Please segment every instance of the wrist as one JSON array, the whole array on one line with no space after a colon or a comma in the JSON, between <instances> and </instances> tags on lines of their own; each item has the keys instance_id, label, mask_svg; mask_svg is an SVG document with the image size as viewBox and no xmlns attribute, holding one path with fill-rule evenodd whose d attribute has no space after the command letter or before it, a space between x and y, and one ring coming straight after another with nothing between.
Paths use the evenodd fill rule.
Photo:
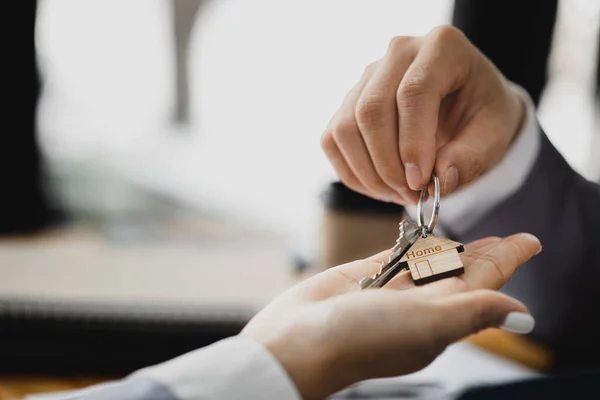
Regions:
<instances>
[{"instance_id":1,"label":"wrist","mask_svg":"<svg viewBox=\"0 0 600 400\"><path fill-rule=\"evenodd\" d=\"M285 322L276 329L280 332L271 330L268 336L255 331L242 331L241 335L248 337L262 345L277 361L286 372L303 399L322 399L342 389L345 385L340 378L340 369L336 362L335 350L337 346L322 342L325 336L313 329L300 328L297 322L290 322L288 329Z\"/></svg>"}]
</instances>

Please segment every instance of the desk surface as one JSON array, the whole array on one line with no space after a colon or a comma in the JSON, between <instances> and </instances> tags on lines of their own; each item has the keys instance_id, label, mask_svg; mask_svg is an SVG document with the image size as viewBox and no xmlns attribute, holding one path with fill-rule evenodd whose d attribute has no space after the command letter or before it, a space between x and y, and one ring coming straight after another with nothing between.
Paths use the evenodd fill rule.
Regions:
<instances>
[{"instance_id":1,"label":"desk surface","mask_svg":"<svg viewBox=\"0 0 600 400\"><path fill-rule=\"evenodd\" d=\"M135 304L154 303L172 304L184 306L202 304L235 305L248 304L260 307L295 282L291 266L291 255L287 253L284 240L276 235L263 232L247 232L240 228L210 235L199 232L175 235L165 238L133 238L118 240L88 229L72 228L38 236L0 240L0 298L24 298L82 302L105 302L113 304L131 303Z\"/></svg>"}]
</instances>

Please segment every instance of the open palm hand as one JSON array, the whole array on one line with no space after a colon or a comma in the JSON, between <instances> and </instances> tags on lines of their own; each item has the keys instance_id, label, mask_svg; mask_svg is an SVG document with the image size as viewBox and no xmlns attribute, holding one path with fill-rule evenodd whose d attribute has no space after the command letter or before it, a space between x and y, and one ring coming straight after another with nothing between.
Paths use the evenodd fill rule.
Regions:
<instances>
[{"instance_id":1,"label":"open palm hand","mask_svg":"<svg viewBox=\"0 0 600 400\"><path fill-rule=\"evenodd\" d=\"M516 270L540 250L539 240L530 234L518 234L505 238L486 238L467 245L461 256L465 269L465 274L415 287L409 272L401 272L381 289L360 290L359 282L363 277L375 274L389 255L389 251L382 252L372 257L335 267L314 276L284 292L249 322L241 334L257 341L265 346L286 369L304 398L322 398L358 381L370 378L401 375L416 371L426 366L450 344L481 329L503 325L509 313L528 329L532 329L533 319L526 314L527 310L523 304L497 292L511 277Z\"/></svg>"}]
</instances>

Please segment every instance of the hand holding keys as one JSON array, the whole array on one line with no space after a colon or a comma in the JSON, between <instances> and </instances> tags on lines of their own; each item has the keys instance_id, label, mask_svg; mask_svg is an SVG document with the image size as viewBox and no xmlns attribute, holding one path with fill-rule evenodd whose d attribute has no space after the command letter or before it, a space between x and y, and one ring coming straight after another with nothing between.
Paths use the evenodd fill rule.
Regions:
<instances>
[{"instance_id":1,"label":"hand holding keys","mask_svg":"<svg viewBox=\"0 0 600 400\"><path fill-rule=\"evenodd\" d=\"M418 205L418 223L406 218L399 223L399 236L387 263L382 263L380 270L373 278L366 277L359 281L362 289L382 287L402 270L409 269L415 284L420 285L440 279L461 274L464 270L461 259L458 254L464 250L462 244L443 238L437 237L432 234L439 214L440 198L440 188L439 179L434 173L433 177L435 190L433 214L428 224L424 225L423 217L424 211L423 207L427 188L422 189Z\"/></svg>"}]
</instances>

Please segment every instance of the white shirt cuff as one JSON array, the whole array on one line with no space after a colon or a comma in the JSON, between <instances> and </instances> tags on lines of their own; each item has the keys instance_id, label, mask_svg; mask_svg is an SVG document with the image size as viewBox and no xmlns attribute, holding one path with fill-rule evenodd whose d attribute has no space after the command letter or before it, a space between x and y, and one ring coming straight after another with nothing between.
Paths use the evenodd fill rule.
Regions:
<instances>
[{"instance_id":1,"label":"white shirt cuff","mask_svg":"<svg viewBox=\"0 0 600 400\"><path fill-rule=\"evenodd\" d=\"M300 396L294 384L278 361L261 345L247 338L236 336L186 354L158 365L142 369L132 374L152 379L164 385L180 400L205 399L248 399L265 400L270 399L299 400Z\"/></svg>"},{"instance_id":2,"label":"white shirt cuff","mask_svg":"<svg viewBox=\"0 0 600 400\"><path fill-rule=\"evenodd\" d=\"M439 226L445 226L453 232L460 235L466 232L485 216L489 212L500 203L515 193L523 184L534 164L540 148L540 132L535 113L535 107L529 95L521 87L514 85L526 103L526 115L521 130L511 147L500 162L492 169L471 184L460 189L441 200L439 218ZM417 211L416 206L407 206L405 211L413 220L417 221ZM432 210L432 205L430 200L424 207L426 214L426 221ZM436 228L436 234L443 235L443 228Z\"/></svg>"}]
</instances>

